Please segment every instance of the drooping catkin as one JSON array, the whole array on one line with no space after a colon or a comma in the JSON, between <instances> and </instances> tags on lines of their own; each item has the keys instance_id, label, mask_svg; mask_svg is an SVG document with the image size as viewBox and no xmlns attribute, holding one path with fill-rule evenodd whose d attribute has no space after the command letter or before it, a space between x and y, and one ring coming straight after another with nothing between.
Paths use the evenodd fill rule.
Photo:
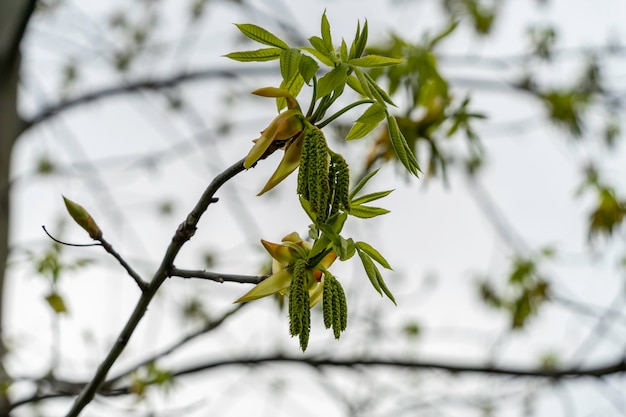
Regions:
<instances>
[{"instance_id":1,"label":"drooping catkin","mask_svg":"<svg viewBox=\"0 0 626 417\"><path fill-rule=\"evenodd\" d=\"M347 327L348 312L347 307L347 302L346 298L345 293L339 281L335 280L339 300L340 326L340 331L344 331Z\"/></svg>"},{"instance_id":2,"label":"drooping catkin","mask_svg":"<svg viewBox=\"0 0 626 417\"><path fill-rule=\"evenodd\" d=\"M332 290L333 318L333 322L332 326L335 339L340 339L341 325L341 305L340 296L338 288L338 280L333 280Z\"/></svg>"},{"instance_id":3,"label":"drooping catkin","mask_svg":"<svg viewBox=\"0 0 626 417\"><path fill-rule=\"evenodd\" d=\"M298 184L297 191L303 198L309 202L311 209L317 216L317 222L322 223L326 220L328 213L328 203L330 188L328 181L329 163L329 152L324 135L320 129L313 127L305 134L298 178Z\"/></svg>"},{"instance_id":4,"label":"drooping catkin","mask_svg":"<svg viewBox=\"0 0 626 417\"><path fill-rule=\"evenodd\" d=\"M332 290L333 282L335 278L329 274L325 274L323 280L323 293L322 304L323 316L324 324L327 329L331 327L333 323L333 299Z\"/></svg>"},{"instance_id":5,"label":"drooping catkin","mask_svg":"<svg viewBox=\"0 0 626 417\"><path fill-rule=\"evenodd\" d=\"M304 318L304 310L309 311L308 291L306 287L306 262L302 259L298 259L293 266L293 276L290 290L288 307L290 322L290 334L293 336L299 335L302 331Z\"/></svg>"},{"instance_id":6,"label":"drooping catkin","mask_svg":"<svg viewBox=\"0 0 626 417\"><path fill-rule=\"evenodd\" d=\"M341 155L333 152L331 155L331 163L334 168L333 169L336 173L336 177L335 194L334 199L336 199L338 207L343 210L349 210L349 185L350 181L349 174L349 168L347 163Z\"/></svg>"}]
</instances>

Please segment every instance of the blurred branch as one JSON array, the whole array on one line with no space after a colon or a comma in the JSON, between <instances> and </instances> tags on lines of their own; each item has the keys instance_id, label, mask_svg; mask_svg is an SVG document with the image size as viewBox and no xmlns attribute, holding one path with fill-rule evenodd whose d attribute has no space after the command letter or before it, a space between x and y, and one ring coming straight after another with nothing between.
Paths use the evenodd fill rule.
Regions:
<instances>
[{"instance_id":1,"label":"blurred branch","mask_svg":"<svg viewBox=\"0 0 626 417\"><path fill-rule=\"evenodd\" d=\"M151 90L156 91L170 88L185 83L199 81L209 79L235 79L241 76L260 75L273 75L277 71L271 67L259 67L225 68L221 69L217 68L212 68L167 76L160 78L149 78L139 79L135 81L96 90L68 100L53 104L43 109L37 114L29 119L25 119L24 131L42 122L52 118L65 111L88 103L102 99L136 92L144 90Z\"/></svg>"},{"instance_id":2,"label":"blurred branch","mask_svg":"<svg viewBox=\"0 0 626 417\"><path fill-rule=\"evenodd\" d=\"M183 337L178 341L174 343L169 347L149 357L121 372L116 376L106 381L105 386L111 387L118 382L129 375L134 371L140 368L156 361L174 352L185 345L192 340L208 333L219 327L248 304L244 303L238 305L224 314L220 318L208 322L200 329Z\"/></svg>"},{"instance_id":3,"label":"blurred branch","mask_svg":"<svg viewBox=\"0 0 626 417\"><path fill-rule=\"evenodd\" d=\"M538 368L526 368L466 365L455 365L443 362L433 362L405 359L382 359L370 358L362 359L358 358L344 359L318 359L311 357L273 355L262 357L246 357L215 361L170 371L173 377L196 374L203 371L230 366L255 366L272 363L295 364L305 365L315 368L352 368L359 369L365 367L381 367L393 369L428 370L441 370L455 374L462 373L484 374L513 377L530 378L539 378L555 380L590 377L597 378L626 372L626 358L604 366L589 367L585 368L576 367L553 370ZM52 398L75 395L77 388L84 384L63 382L69 390L65 392L49 393L14 402L13 408L30 403ZM99 394L106 396L115 396L131 394L132 390L130 386L110 388L111 384L118 381L133 370L123 372L106 383ZM181 341L150 359L138 365L133 369L158 358L181 346L187 341L183 338ZM226 314L233 314L237 309Z\"/></svg>"}]
</instances>

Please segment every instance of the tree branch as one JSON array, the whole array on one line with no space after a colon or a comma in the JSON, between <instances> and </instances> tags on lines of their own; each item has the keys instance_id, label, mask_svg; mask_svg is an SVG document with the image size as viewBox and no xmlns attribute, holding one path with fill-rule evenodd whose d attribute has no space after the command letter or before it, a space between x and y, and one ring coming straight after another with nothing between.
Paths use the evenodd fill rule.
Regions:
<instances>
[{"instance_id":1,"label":"tree branch","mask_svg":"<svg viewBox=\"0 0 626 417\"><path fill-rule=\"evenodd\" d=\"M556 379L589 377L599 377L626 372L626 358L604 366L581 368L577 367L558 370L536 369L530 369L510 367L459 365L454 365L441 362L425 362L406 359L361 359L357 358L349 359L319 359L303 357L293 357L278 355L275 356L242 358L211 362L181 369L171 373L175 376L179 376L196 373L205 370L234 365L258 365L268 363L299 363L315 367L370 367L377 366L391 368L424 369L442 370L453 373L466 373L491 374L505 376Z\"/></svg>"},{"instance_id":2,"label":"tree branch","mask_svg":"<svg viewBox=\"0 0 626 417\"><path fill-rule=\"evenodd\" d=\"M284 356L279 354L262 357L244 357L208 362L202 364L170 371L173 377L178 377L218 368L232 366L255 366L273 363L294 364L306 365L315 368L348 368L381 367L394 369L398 368L414 370L440 370L455 374L460 373L470 373L525 378L536 378L556 380L591 377L597 378L626 372L626 358L607 365L583 368L575 367L550 370L539 368L526 368L468 365L454 365L443 362L433 362L414 360L404 358L400 359L353 358L345 359L329 359L299 356ZM36 395L26 399L14 402L13 408L30 403L50 398L75 395L75 391L69 388L67 392L51 393ZM101 391L101 395L112 396L126 395L132 393L130 385ZM110 382L116 382L125 376L126 372L114 378ZM68 388L80 386L80 383L65 383Z\"/></svg>"},{"instance_id":3,"label":"tree branch","mask_svg":"<svg viewBox=\"0 0 626 417\"><path fill-rule=\"evenodd\" d=\"M203 270L185 270L174 267L170 270L170 277L195 278L215 281L220 283L229 282L243 283L258 284L270 275L260 276L241 275L233 274L225 274L210 272Z\"/></svg>"},{"instance_id":4,"label":"tree branch","mask_svg":"<svg viewBox=\"0 0 626 417\"><path fill-rule=\"evenodd\" d=\"M238 174L245 170L242 159L231 166L217 176L213 180L205 190L196 205L177 229L159 267L155 273L146 291L142 293L129 319L108 354L98 368L93 378L83 389L68 413L66 417L75 417L79 415L85 406L89 404L104 382L108 372L124 349L146 311L155 294L167 277L177 255L182 247L195 233L197 224L203 214L211 203L215 201L214 196L221 186Z\"/></svg>"},{"instance_id":5,"label":"tree branch","mask_svg":"<svg viewBox=\"0 0 626 417\"><path fill-rule=\"evenodd\" d=\"M136 92L146 90L156 91L175 87L181 84L209 79L233 79L241 76L258 75L270 75L275 74L275 68L259 66L255 67L229 68L212 68L195 71L186 72L159 78L149 78L139 79L135 81L96 90L68 100L53 104L43 109L37 114L29 119L24 120L23 132L24 131L65 111L79 106L88 103L102 99Z\"/></svg>"}]
</instances>

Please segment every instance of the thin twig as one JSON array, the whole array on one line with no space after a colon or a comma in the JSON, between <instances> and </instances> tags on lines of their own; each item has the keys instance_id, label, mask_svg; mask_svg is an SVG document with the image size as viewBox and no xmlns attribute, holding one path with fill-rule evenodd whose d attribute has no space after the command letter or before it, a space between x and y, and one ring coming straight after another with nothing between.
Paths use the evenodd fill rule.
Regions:
<instances>
[{"instance_id":1,"label":"thin twig","mask_svg":"<svg viewBox=\"0 0 626 417\"><path fill-rule=\"evenodd\" d=\"M141 278L141 277L123 258L104 238L100 237L99 240L103 248L117 260L127 272L134 280L142 292L147 291L149 284Z\"/></svg>"},{"instance_id":2,"label":"thin twig","mask_svg":"<svg viewBox=\"0 0 626 417\"><path fill-rule=\"evenodd\" d=\"M231 274L226 274L210 272L203 270L186 270L173 267L170 271L170 276L174 277L189 278L194 278L210 280L221 283L228 282L258 284L270 275L258 276Z\"/></svg>"},{"instance_id":3,"label":"thin twig","mask_svg":"<svg viewBox=\"0 0 626 417\"><path fill-rule=\"evenodd\" d=\"M71 243L62 241L56 238L49 233L44 225L42 225L42 228L49 238L53 240L55 242L65 246L80 247L85 247L102 246L102 244L101 243L79 244Z\"/></svg>"},{"instance_id":4,"label":"thin twig","mask_svg":"<svg viewBox=\"0 0 626 417\"><path fill-rule=\"evenodd\" d=\"M208 207L214 201L214 195L221 186L238 174L245 170L243 165L244 159L241 159L214 178L214 179L205 190L194 208L180 225L176 231L159 267L155 273L146 291L143 292L126 324L109 352L98 368L93 378L81 392L66 417L77 417L81 412L92 400L104 382L109 371L128 343L137 326L143 317L152 299L167 277L175 259L183 245L195 234L197 224Z\"/></svg>"}]
</instances>

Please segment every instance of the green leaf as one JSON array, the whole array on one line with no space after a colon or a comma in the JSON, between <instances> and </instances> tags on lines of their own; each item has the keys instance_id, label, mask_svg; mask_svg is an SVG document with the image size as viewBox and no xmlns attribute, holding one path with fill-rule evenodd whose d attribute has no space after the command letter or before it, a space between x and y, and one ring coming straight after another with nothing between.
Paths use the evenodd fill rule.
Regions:
<instances>
[{"instance_id":1,"label":"green leaf","mask_svg":"<svg viewBox=\"0 0 626 417\"><path fill-rule=\"evenodd\" d=\"M364 252L386 269L393 270L388 262L377 250L367 243L360 241L355 244L357 248Z\"/></svg>"},{"instance_id":2,"label":"green leaf","mask_svg":"<svg viewBox=\"0 0 626 417\"><path fill-rule=\"evenodd\" d=\"M359 139L365 136L371 132L377 127L379 123L360 123L356 122L353 126L347 135L345 139L346 141L355 140Z\"/></svg>"},{"instance_id":3,"label":"green leaf","mask_svg":"<svg viewBox=\"0 0 626 417\"><path fill-rule=\"evenodd\" d=\"M381 103L384 101L393 106L396 106L385 90L380 87L368 73L362 72L366 79L369 87L372 92Z\"/></svg>"},{"instance_id":4,"label":"green leaf","mask_svg":"<svg viewBox=\"0 0 626 417\"><path fill-rule=\"evenodd\" d=\"M359 205L380 199L385 197L395 190L388 190L386 191L382 191L368 194L360 197L350 202L352 203L350 204Z\"/></svg>"},{"instance_id":5,"label":"green leaf","mask_svg":"<svg viewBox=\"0 0 626 417\"><path fill-rule=\"evenodd\" d=\"M366 68L372 68L388 66L396 65L402 62L402 59L387 57L376 55L368 55L366 56L352 59L348 61L349 64L354 66Z\"/></svg>"},{"instance_id":6,"label":"green leaf","mask_svg":"<svg viewBox=\"0 0 626 417\"><path fill-rule=\"evenodd\" d=\"M360 218L366 219L375 217L389 213L390 211L386 209L375 207L366 206L358 205L352 206L351 204L349 213L354 216Z\"/></svg>"},{"instance_id":7,"label":"green leaf","mask_svg":"<svg viewBox=\"0 0 626 417\"><path fill-rule=\"evenodd\" d=\"M385 110L385 106L377 102L369 106L365 111L355 122L368 124L370 123L374 123L377 125L385 118L386 114Z\"/></svg>"},{"instance_id":8,"label":"green leaf","mask_svg":"<svg viewBox=\"0 0 626 417\"><path fill-rule=\"evenodd\" d=\"M243 62L258 62L269 61L274 60L279 58L281 53L282 49L278 48L265 48L257 50L247 51L235 52L225 55L225 57L238 61Z\"/></svg>"},{"instance_id":9,"label":"green leaf","mask_svg":"<svg viewBox=\"0 0 626 417\"><path fill-rule=\"evenodd\" d=\"M247 37L257 42L267 45L276 47L282 49L287 49L290 47L286 43L276 36L268 31L258 26L251 24L236 24L239 30Z\"/></svg>"},{"instance_id":10,"label":"green leaf","mask_svg":"<svg viewBox=\"0 0 626 417\"><path fill-rule=\"evenodd\" d=\"M317 36L313 36L309 38L309 42L313 47L313 48L325 57L331 61L331 66L334 66L334 64L337 60L332 48L329 49L323 39Z\"/></svg>"},{"instance_id":11,"label":"green leaf","mask_svg":"<svg viewBox=\"0 0 626 417\"><path fill-rule=\"evenodd\" d=\"M367 183L369 180L379 172L380 168L370 172L364 177L356 184L351 192L350 193L349 198L351 201Z\"/></svg>"},{"instance_id":12,"label":"green leaf","mask_svg":"<svg viewBox=\"0 0 626 417\"><path fill-rule=\"evenodd\" d=\"M363 28L360 34L356 40L355 41L356 44L354 56L357 57L363 56L362 55L365 49L368 39L368 26L367 19L364 23Z\"/></svg>"},{"instance_id":13,"label":"green leaf","mask_svg":"<svg viewBox=\"0 0 626 417\"><path fill-rule=\"evenodd\" d=\"M304 80L300 74L300 64L302 56L301 52L297 49L291 48L282 51L280 59L280 67L283 80L281 83L280 88L289 92L293 97L297 96L300 92L304 83ZM279 112L284 108L288 106L288 101L284 98L277 98L277 107Z\"/></svg>"},{"instance_id":14,"label":"green leaf","mask_svg":"<svg viewBox=\"0 0 626 417\"><path fill-rule=\"evenodd\" d=\"M293 48L282 50L280 57L280 67L282 78L286 81L290 80L298 74L299 74L299 69L301 54L300 50Z\"/></svg>"},{"instance_id":15,"label":"green leaf","mask_svg":"<svg viewBox=\"0 0 626 417\"><path fill-rule=\"evenodd\" d=\"M399 128L396 120L393 116L389 115L387 119L390 139L395 153L398 158L410 173L418 177L419 166L412 152L409 148L405 138Z\"/></svg>"},{"instance_id":16,"label":"green leaf","mask_svg":"<svg viewBox=\"0 0 626 417\"><path fill-rule=\"evenodd\" d=\"M382 295L382 291L381 287L379 283L378 275L380 274L377 268L370 257L365 253L357 249L357 252L361 260L366 273L372 285L377 292Z\"/></svg>"},{"instance_id":17,"label":"green leaf","mask_svg":"<svg viewBox=\"0 0 626 417\"><path fill-rule=\"evenodd\" d=\"M257 285L233 303L248 302L257 299L276 293L289 287L292 279L292 271L289 269L283 269L274 274Z\"/></svg>"},{"instance_id":18,"label":"green leaf","mask_svg":"<svg viewBox=\"0 0 626 417\"><path fill-rule=\"evenodd\" d=\"M317 216L317 215L312 209L309 202L301 196L299 196L299 200L305 212L314 223L316 222Z\"/></svg>"},{"instance_id":19,"label":"green leaf","mask_svg":"<svg viewBox=\"0 0 626 417\"><path fill-rule=\"evenodd\" d=\"M334 49L332 38L330 30L330 25L328 20L326 16L326 12L324 10L324 12L321 19L321 30L322 38L327 49L331 51Z\"/></svg>"},{"instance_id":20,"label":"green leaf","mask_svg":"<svg viewBox=\"0 0 626 417\"><path fill-rule=\"evenodd\" d=\"M358 80L354 75L350 75L347 80L347 83L354 91L363 96L368 96L364 90L363 89Z\"/></svg>"},{"instance_id":21,"label":"green leaf","mask_svg":"<svg viewBox=\"0 0 626 417\"><path fill-rule=\"evenodd\" d=\"M349 68L346 64L340 64L321 78L318 83L317 96L318 99L328 95L334 90L342 87L346 84Z\"/></svg>"},{"instance_id":22,"label":"green leaf","mask_svg":"<svg viewBox=\"0 0 626 417\"><path fill-rule=\"evenodd\" d=\"M345 40L342 39L342 41L340 51L340 55L342 62L347 62L349 59L347 45L345 41Z\"/></svg>"},{"instance_id":23,"label":"green leaf","mask_svg":"<svg viewBox=\"0 0 626 417\"><path fill-rule=\"evenodd\" d=\"M299 49L306 51L314 56L321 62L327 66L332 67L334 67L334 61L326 55L323 53L313 48L305 47Z\"/></svg>"},{"instance_id":24,"label":"green leaf","mask_svg":"<svg viewBox=\"0 0 626 417\"><path fill-rule=\"evenodd\" d=\"M383 102L384 100L381 96L377 96L373 94L371 90L368 82L363 71L359 69L355 69L354 72L356 76L364 95L369 98Z\"/></svg>"},{"instance_id":25,"label":"green leaf","mask_svg":"<svg viewBox=\"0 0 626 417\"><path fill-rule=\"evenodd\" d=\"M310 81L316 74L319 68L319 66L315 60L310 57L306 55L301 55L300 59L299 70L300 74L307 85Z\"/></svg>"},{"instance_id":26,"label":"green leaf","mask_svg":"<svg viewBox=\"0 0 626 417\"><path fill-rule=\"evenodd\" d=\"M381 288L384 293L394 304L394 305L398 305L393 295L387 286L383 278L381 273L377 270L378 274L377 273L378 282Z\"/></svg>"},{"instance_id":27,"label":"green leaf","mask_svg":"<svg viewBox=\"0 0 626 417\"><path fill-rule=\"evenodd\" d=\"M53 292L48 295L45 298L48 304L53 310L57 314L67 313L68 311L64 301L62 297L56 292Z\"/></svg>"}]
</instances>

